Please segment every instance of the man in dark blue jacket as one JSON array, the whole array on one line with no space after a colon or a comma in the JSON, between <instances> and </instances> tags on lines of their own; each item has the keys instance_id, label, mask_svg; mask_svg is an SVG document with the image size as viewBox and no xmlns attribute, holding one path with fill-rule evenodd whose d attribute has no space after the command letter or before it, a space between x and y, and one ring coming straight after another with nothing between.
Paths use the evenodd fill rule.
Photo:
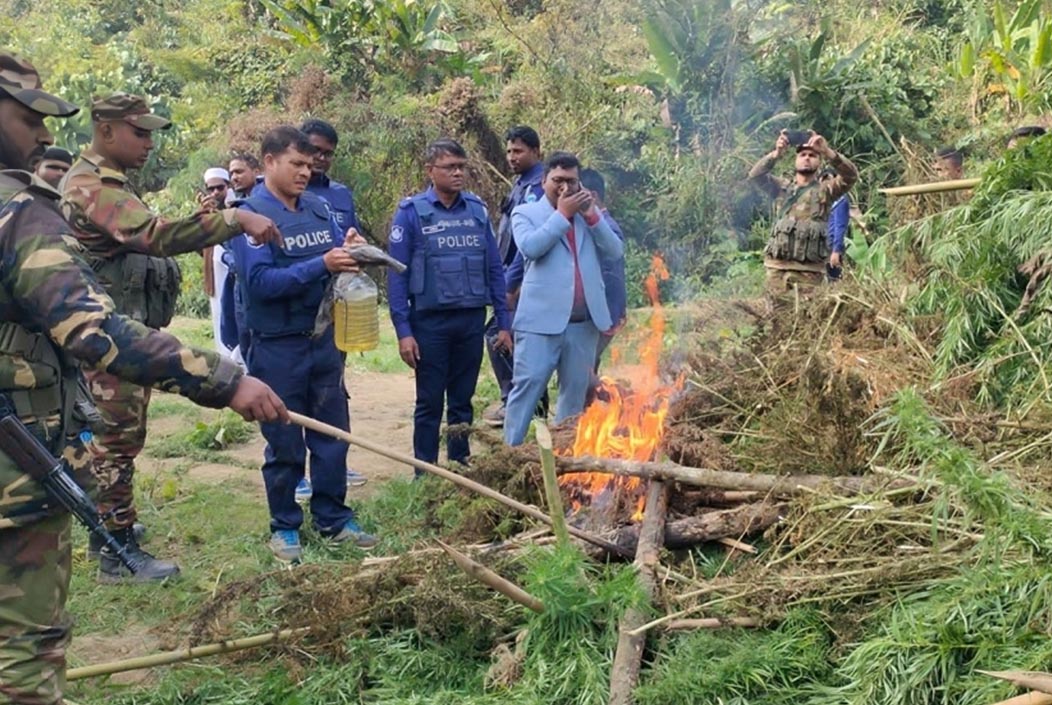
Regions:
<instances>
[{"instance_id":1,"label":"man in dark blue jacket","mask_svg":"<svg viewBox=\"0 0 1052 705\"><path fill-rule=\"evenodd\" d=\"M358 265L343 247L345 234L321 198L305 192L310 175L314 148L305 134L291 126L281 126L265 134L262 144L264 183L240 206L272 218L282 233L282 246L259 244L240 237L233 255L245 306L245 319L252 338L247 361L254 375L269 382L288 408L345 430L349 429L349 416L344 379L344 357L335 346L332 327L317 339L312 336L316 314L331 275L356 270ZM292 425L269 423L260 426L267 443L263 472L271 518L271 550L279 560L297 562L301 556L299 530L304 514L295 500L295 488L304 475L308 449L313 490L310 505L313 523L320 534L338 542L351 541L363 548L374 546L377 540L359 528L353 511L345 504L347 443ZM354 229L346 230L347 238L361 239Z\"/></svg>"},{"instance_id":2,"label":"man in dark blue jacket","mask_svg":"<svg viewBox=\"0 0 1052 705\"><path fill-rule=\"evenodd\" d=\"M432 186L400 203L389 235L389 254L408 266L403 274L389 270L388 293L391 317L399 343L399 353L404 362L416 371L416 399L413 442L415 458L436 463L439 451L439 434L444 404L448 424L473 423L472 401L482 361L486 306L492 304L498 330L493 342L499 350L511 352L510 324L500 255L485 206L477 196L463 189L468 156L459 143L445 138L428 145L425 167ZM466 464L471 454L466 436L454 435L447 439L448 460Z\"/></svg>"},{"instance_id":3,"label":"man in dark blue jacket","mask_svg":"<svg viewBox=\"0 0 1052 705\"><path fill-rule=\"evenodd\" d=\"M361 231L361 226L356 214L352 191L345 185L329 178L328 173L332 166L334 154L338 144L338 134L332 124L319 119L309 119L304 122L300 129L307 135L310 142L316 149L307 191L321 197L327 204L331 213L342 231L352 228ZM347 468L347 482L350 487L357 487L367 483L367 478L354 470ZM309 481L305 479L297 488L297 501L305 501L310 498L311 488Z\"/></svg>"},{"instance_id":4,"label":"man in dark blue jacket","mask_svg":"<svg viewBox=\"0 0 1052 705\"><path fill-rule=\"evenodd\" d=\"M544 170L541 158L541 143L538 133L530 126L514 126L505 133L507 163L510 169L517 177L508 195L501 204L501 215L496 236L505 273L515 263L520 269L514 288L509 288L509 310L514 311L514 299L521 284L522 259L513 238L511 223L511 211L519 205L538 200L544 196L542 185ZM487 351L500 391L500 403L483 412L483 422L494 427L502 427L507 399L512 385L513 358L511 351L503 352L495 347L494 342L499 331L496 318L492 316L487 323L486 334ZM547 395L541 400L545 411L548 405Z\"/></svg>"},{"instance_id":5,"label":"man in dark blue jacket","mask_svg":"<svg viewBox=\"0 0 1052 705\"><path fill-rule=\"evenodd\" d=\"M846 194L835 201L831 208L828 223L828 241L830 252L829 260L827 264L827 276L830 281L835 281L840 279L842 275L842 261L845 248L845 240L850 226L850 197Z\"/></svg>"}]
</instances>

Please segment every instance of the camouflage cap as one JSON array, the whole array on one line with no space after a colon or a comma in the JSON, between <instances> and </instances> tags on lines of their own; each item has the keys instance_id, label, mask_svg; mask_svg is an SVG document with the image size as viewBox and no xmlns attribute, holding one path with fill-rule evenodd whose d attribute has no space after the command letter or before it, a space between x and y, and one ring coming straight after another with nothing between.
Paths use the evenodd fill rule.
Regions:
<instances>
[{"instance_id":1,"label":"camouflage cap","mask_svg":"<svg viewBox=\"0 0 1052 705\"><path fill-rule=\"evenodd\" d=\"M170 120L152 113L149 108L146 99L136 95L120 92L93 98L91 109L91 116L93 121L98 122L112 120L122 120L136 127L147 130L166 129L172 125Z\"/></svg>"},{"instance_id":2,"label":"camouflage cap","mask_svg":"<svg viewBox=\"0 0 1052 705\"><path fill-rule=\"evenodd\" d=\"M0 95L6 95L36 112L46 115L64 117L72 115L79 111L78 107L42 90L41 80L38 72L25 58L6 49L0 49Z\"/></svg>"}]
</instances>

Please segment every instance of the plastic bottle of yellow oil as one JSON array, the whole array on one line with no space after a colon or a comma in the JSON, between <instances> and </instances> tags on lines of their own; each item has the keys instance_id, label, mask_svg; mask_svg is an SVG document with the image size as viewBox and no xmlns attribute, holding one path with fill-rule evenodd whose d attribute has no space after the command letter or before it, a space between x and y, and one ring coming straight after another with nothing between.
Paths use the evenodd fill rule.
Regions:
<instances>
[{"instance_id":1,"label":"plastic bottle of yellow oil","mask_svg":"<svg viewBox=\"0 0 1052 705\"><path fill-rule=\"evenodd\" d=\"M335 342L338 349L345 352L359 352L377 349L379 341L378 290L372 279L364 273L345 273L340 275L334 285L333 315Z\"/></svg>"}]
</instances>

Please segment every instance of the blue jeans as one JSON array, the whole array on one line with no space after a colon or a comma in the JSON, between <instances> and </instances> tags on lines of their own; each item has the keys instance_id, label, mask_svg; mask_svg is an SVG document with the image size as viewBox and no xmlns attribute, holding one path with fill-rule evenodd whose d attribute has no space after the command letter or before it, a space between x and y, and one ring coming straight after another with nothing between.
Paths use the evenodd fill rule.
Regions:
<instances>
[{"instance_id":1,"label":"blue jeans","mask_svg":"<svg viewBox=\"0 0 1052 705\"><path fill-rule=\"evenodd\" d=\"M483 356L483 338L485 323L485 308L473 308L416 312L410 312L410 324L421 355L416 368L416 401L414 415L413 449L415 458L433 463L438 460L440 428L444 405L448 424L471 424L473 420L472 398L474 394ZM447 454L450 461L466 462L471 453L466 435L447 438Z\"/></svg>"},{"instance_id":2,"label":"blue jeans","mask_svg":"<svg viewBox=\"0 0 1052 705\"><path fill-rule=\"evenodd\" d=\"M345 504L347 443L291 424L263 423L261 429L267 444L262 468L271 518L270 531L301 528L304 513L295 500L295 488L305 473L307 451L310 450L310 476L313 489L310 504L313 525L322 534L334 536L355 513ZM305 335L262 337L253 333L248 362L253 374L271 386L289 409L345 430L349 430L349 414L343 378L344 368L343 357L336 348L331 329L316 341Z\"/></svg>"},{"instance_id":3,"label":"blue jeans","mask_svg":"<svg viewBox=\"0 0 1052 705\"><path fill-rule=\"evenodd\" d=\"M553 335L516 331L513 385L507 403L504 427L505 441L510 445L520 445L525 438L532 416L553 372L558 371L558 396L556 408L556 423L582 412L595 360L599 333L592 321L568 323L564 333Z\"/></svg>"}]
</instances>

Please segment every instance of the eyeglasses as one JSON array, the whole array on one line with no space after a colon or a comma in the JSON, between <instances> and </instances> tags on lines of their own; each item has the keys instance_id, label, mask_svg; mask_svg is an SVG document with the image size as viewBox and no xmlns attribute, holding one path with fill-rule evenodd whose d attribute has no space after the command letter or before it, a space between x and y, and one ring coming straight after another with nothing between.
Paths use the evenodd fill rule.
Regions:
<instances>
[{"instance_id":1,"label":"eyeglasses","mask_svg":"<svg viewBox=\"0 0 1052 705\"><path fill-rule=\"evenodd\" d=\"M227 189L227 186L224 184L218 184L220 185L206 186L205 190L210 193L223 191Z\"/></svg>"},{"instance_id":2,"label":"eyeglasses","mask_svg":"<svg viewBox=\"0 0 1052 705\"><path fill-rule=\"evenodd\" d=\"M434 165L429 165L433 168L441 170L447 173L465 172L467 165L464 163L452 163L454 164Z\"/></svg>"},{"instance_id":3,"label":"eyeglasses","mask_svg":"<svg viewBox=\"0 0 1052 705\"><path fill-rule=\"evenodd\" d=\"M562 185L575 186L581 182L578 178L552 177L552 182L557 185Z\"/></svg>"}]
</instances>

